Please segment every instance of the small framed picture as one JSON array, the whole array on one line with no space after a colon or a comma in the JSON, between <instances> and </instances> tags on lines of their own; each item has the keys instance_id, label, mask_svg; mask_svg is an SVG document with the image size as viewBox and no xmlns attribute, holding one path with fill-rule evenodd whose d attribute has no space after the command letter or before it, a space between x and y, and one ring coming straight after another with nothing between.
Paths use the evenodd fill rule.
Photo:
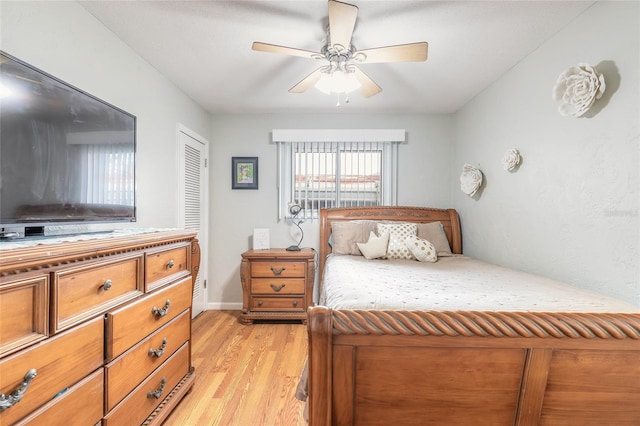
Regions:
<instances>
[{"instance_id":1,"label":"small framed picture","mask_svg":"<svg viewBox=\"0 0 640 426\"><path fill-rule=\"evenodd\" d=\"M232 189L258 189L258 157L232 157Z\"/></svg>"}]
</instances>

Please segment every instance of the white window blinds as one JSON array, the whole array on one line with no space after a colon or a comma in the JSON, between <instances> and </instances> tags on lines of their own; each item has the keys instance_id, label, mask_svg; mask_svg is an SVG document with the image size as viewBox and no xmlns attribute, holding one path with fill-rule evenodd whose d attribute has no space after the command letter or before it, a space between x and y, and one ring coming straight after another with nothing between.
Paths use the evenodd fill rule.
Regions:
<instances>
[{"instance_id":1,"label":"white window blinds","mask_svg":"<svg viewBox=\"0 0 640 426\"><path fill-rule=\"evenodd\" d=\"M383 131L368 131L350 130L340 136L340 131L327 131L335 134L315 134L314 138L323 140L307 140L277 141L280 161L279 192L280 218L288 217L287 204L292 201L299 203L303 209L298 217L306 219L318 218L320 208L386 205L396 205L397 150L399 135L404 139L404 130L396 132L394 137ZM290 131L298 134L293 136L294 139L306 139L296 131ZM364 141L360 139L380 139L381 136L389 140ZM274 130L274 139L283 137Z\"/></svg>"}]
</instances>

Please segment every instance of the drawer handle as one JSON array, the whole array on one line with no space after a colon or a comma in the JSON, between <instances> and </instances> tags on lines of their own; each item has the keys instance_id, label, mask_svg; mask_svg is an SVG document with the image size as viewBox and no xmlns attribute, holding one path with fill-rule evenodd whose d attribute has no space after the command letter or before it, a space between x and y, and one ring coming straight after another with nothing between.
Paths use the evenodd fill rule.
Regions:
<instances>
[{"instance_id":1,"label":"drawer handle","mask_svg":"<svg viewBox=\"0 0 640 426\"><path fill-rule=\"evenodd\" d=\"M175 263L173 259L172 259L167 263L166 268L166 269L170 269L174 267Z\"/></svg>"},{"instance_id":2,"label":"drawer handle","mask_svg":"<svg viewBox=\"0 0 640 426\"><path fill-rule=\"evenodd\" d=\"M285 284L283 283L279 285L271 284L270 285L273 290L277 292L281 291L285 286Z\"/></svg>"},{"instance_id":3,"label":"drawer handle","mask_svg":"<svg viewBox=\"0 0 640 426\"><path fill-rule=\"evenodd\" d=\"M152 309L152 314L158 318L164 317L168 312L171 301L168 298L167 300L164 307L162 308L158 308L154 306Z\"/></svg>"},{"instance_id":4,"label":"drawer handle","mask_svg":"<svg viewBox=\"0 0 640 426\"><path fill-rule=\"evenodd\" d=\"M275 268L272 266L270 268L275 275L279 275L284 271L287 269L285 267L279 268Z\"/></svg>"},{"instance_id":5,"label":"drawer handle","mask_svg":"<svg viewBox=\"0 0 640 426\"><path fill-rule=\"evenodd\" d=\"M106 291L107 291L111 289L112 287L112 280L108 279L106 280L105 280L102 286L99 287Z\"/></svg>"},{"instance_id":6,"label":"drawer handle","mask_svg":"<svg viewBox=\"0 0 640 426\"><path fill-rule=\"evenodd\" d=\"M293 306L296 307L297 307L298 303L297 300L294 300L293 302Z\"/></svg>"},{"instance_id":7,"label":"drawer handle","mask_svg":"<svg viewBox=\"0 0 640 426\"><path fill-rule=\"evenodd\" d=\"M262 306L263 305L263 301L261 300L258 301L258 306Z\"/></svg>"},{"instance_id":8,"label":"drawer handle","mask_svg":"<svg viewBox=\"0 0 640 426\"><path fill-rule=\"evenodd\" d=\"M156 358L160 358L163 354L167 344L167 339L163 338L160 348L156 349L150 348L148 351L148 355L151 356L155 356Z\"/></svg>"},{"instance_id":9,"label":"drawer handle","mask_svg":"<svg viewBox=\"0 0 640 426\"><path fill-rule=\"evenodd\" d=\"M161 381L161 385L160 386L157 390L153 391L148 391L147 396L147 398L152 398L159 399L163 393L166 383L166 379L164 376Z\"/></svg>"},{"instance_id":10,"label":"drawer handle","mask_svg":"<svg viewBox=\"0 0 640 426\"><path fill-rule=\"evenodd\" d=\"M11 407L21 401L27 390L32 380L36 377L37 373L36 369L31 369L24 375L24 381L20 383L16 389L9 394L0 394L0 413L7 409Z\"/></svg>"}]
</instances>

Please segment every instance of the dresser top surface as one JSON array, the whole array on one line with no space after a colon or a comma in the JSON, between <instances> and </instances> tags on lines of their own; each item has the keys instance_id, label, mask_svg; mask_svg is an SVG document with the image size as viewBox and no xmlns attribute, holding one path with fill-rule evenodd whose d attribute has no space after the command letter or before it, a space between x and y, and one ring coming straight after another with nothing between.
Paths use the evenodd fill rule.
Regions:
<instances>
[{"instance_id":1,"label":"dresser top surface","mask_svg":"<svg viewBox=\"0 0 640 426\"><path fill-rule=\"evenodd\" d=\"M112 252L123 252L153 247L182 241L186 242L192 240L196 237L196 231L174 229L168 230L146 229L144 230L116 231L104 234L92 234L46 238L16 243L12 242L3 242L0 246L0 272L35 264L63 261L81 257L84 258L93 256L98 257L110 254Z\"/></svg>"}]
</instances>

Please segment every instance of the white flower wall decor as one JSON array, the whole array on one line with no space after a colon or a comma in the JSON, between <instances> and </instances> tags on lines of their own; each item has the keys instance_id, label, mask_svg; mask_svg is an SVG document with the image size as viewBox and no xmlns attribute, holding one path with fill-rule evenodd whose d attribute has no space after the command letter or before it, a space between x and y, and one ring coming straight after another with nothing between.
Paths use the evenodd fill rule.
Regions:
<instances>
[{"instance_id":1,"label":"white flower wall decor","mask_svg":"<svg viewBox=\"0 0 640 426\"><path fill-rule=\"evenodd\" d=\"M511 148L506 151L502 158L502 165L505 171L512 171L516 169L519 165L521 161L521 156L518 150L514 148Z\"/></svg>"},{"instance_id":2,"label":"white flower wall decor","mask_svg":"<svg viewBox=\"0 0 640 426\"><path fill-rule=\"evenodd\" d=\"M460 179L461 188L462 192L466 194L471 197L474 196L482 184L483 176L481 170L465 162L463 169Z\"/></svg>"},{"instance_id":3,"label":"white flower wall decor","mask_svg":"<svg viewBox=\"0 0 640 426\"><path fill-rule=\"evenodd\" d=\"M558 112L563 116L569 116L580 117L589 110L596 100L601 98L604 93L606 87L604 76L589 64L583 63L577 65L569 68L561 73L553 89L553 99L559 103Z\"/></svg>"}]
</instances>

